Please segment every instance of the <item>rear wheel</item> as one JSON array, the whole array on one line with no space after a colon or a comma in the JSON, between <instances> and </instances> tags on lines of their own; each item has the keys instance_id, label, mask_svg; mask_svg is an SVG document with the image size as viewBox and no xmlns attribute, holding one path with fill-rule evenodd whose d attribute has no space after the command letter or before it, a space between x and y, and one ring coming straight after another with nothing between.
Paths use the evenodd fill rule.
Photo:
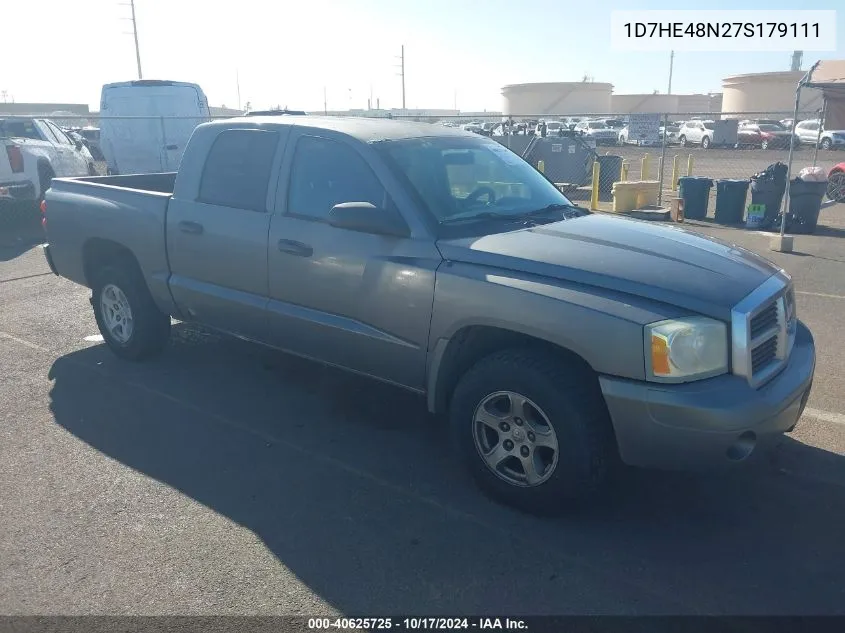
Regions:
<instances>
[{"instance_id":1,"label":"rear wheel","mask_svg":"<svg viewBox=\"0 0 845 633\"><path fill-rule=\"evenodd\" d=\"M450 423L456 445L471 474L482 490L494 498L529 512L556 513L577 501L594 496L605 482L613 453L612 432L608 415L596 380L584 371L545 353L526 349L514 349L495 353L481 360L462 377L453 395L450 407Z\"/></svg>"},{"instance_id":2,"label":"rear wheel","mask_svg":"<svg viewBox=\"0 0 845 633\"><path fill-rule=\"evenodd\" d=\"M765 150L769 149L769 144L767 140L763 140L761 143L761 149Z\"/></svg>"},{"instance_id":3,"label":"rear wheel","mask_svg":"<svg viewBox=\"0 0 845 633\"><path fill-rule=\"evenodd\" d=\"M128 263L105 266L95 276L92 298L92 303L98 327L106 343L117 356L129 360L137 361L147 359L160 353L168 341L170 330L170 317L160 311L155 304L139 271Z\"/></svg>"}]
</instances>

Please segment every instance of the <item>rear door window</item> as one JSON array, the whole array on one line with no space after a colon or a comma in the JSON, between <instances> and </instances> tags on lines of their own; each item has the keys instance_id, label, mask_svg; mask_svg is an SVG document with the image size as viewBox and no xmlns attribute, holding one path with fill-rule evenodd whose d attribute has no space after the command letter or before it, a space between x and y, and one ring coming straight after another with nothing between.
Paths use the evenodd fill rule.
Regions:
<instances>
[{"instance_id":1,"label":"rear door window","mask_svg":"<svg viewBox=\"0 0 845 633\"><path fill-rule=\"evenodd\" d=\"M250 129L235 129L221 132L215 140L208 154L201 178L198 202L227 207L265 212L268 188L273 161L278 143L278 133L269 131Z\"/></svg>"}]
</instances>

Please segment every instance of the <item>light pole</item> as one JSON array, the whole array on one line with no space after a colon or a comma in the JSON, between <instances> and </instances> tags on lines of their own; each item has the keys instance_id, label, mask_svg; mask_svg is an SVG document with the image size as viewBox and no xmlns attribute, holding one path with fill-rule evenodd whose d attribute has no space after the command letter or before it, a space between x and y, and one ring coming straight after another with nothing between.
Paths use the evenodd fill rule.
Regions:
<instances>
[{"instance_id":1,"label":"light pole","mask_svg":"<svg viewBox=\"0 0 845 633\"><path fill-rule=\"evenodd\" d=\"M672 85L673 69L674 51L670 51L670 59L669 72L668 87L667 94L672 94Z\"/></svg>"}]
</instances>

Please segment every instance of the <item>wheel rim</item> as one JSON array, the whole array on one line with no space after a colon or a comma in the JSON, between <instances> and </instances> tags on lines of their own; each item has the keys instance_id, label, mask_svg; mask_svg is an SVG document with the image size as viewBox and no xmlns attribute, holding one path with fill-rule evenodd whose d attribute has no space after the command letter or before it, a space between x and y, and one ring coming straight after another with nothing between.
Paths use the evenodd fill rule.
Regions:
<instances>
[{"instance_id":1,"label":"wheel rim","mask_svg":"<svg viewBox=\"0 0 845 633\"><path fill-rule=\"evenodd\" d=\"M559 446L554 429L542 409L525 396L511 391L499 391L486 396L476 408L473 418L473 435L475 446L485 465L498 477L509 484L521 487L532 487L540 485L550 478L558 464Z\"/></svg>"},{"instance_id":2,"label":"wheel rim","mask_svg":"<svg viewBox=\"0 0 845 633\"><path fill-rule=\"evenodd\" d=\"M131 339L134 328L134 322L131 307L127 298L120 288L112 284L107 284L103 289L100 296L100 303L101 315L105 326L112 338L121 345L125 345Z\"/></svg>"},{"instance_id":3,"label":"wheel rim","mask_svg":"<svg viewBox=\"0 0 845 633\"><path fill-rule=\"evenodd\" d=\"M845 173L838 173L831 176L829 180L827 194L829 199L837 202L845 199Z\"/></svg>"},{"instance_id":4,"label":"wheel rim","mask_svg":"<svg viewBox=\"0 0 845 633\"><path fill-rule=\"evenodd\" d=\"M825 150L829 150L831 146L831 144L829 141L825 140L824 142L823 140L821 147Z\"/></svg>"}]
</instances>

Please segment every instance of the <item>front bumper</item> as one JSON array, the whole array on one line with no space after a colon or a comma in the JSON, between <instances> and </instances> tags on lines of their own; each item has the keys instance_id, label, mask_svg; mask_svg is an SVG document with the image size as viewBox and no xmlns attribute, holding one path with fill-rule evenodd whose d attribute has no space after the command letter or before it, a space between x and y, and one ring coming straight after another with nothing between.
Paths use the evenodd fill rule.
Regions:
<instances>
[{"instance_id":1,"label":"front bumper","mask_svg":"<svg viewBox=\"0 0 845 633\"><path fill-rule=\"evenodd\" d=\"M34 201L36 198L36 189L34 183L30 181L15 181L13 182L0 182L0 200L5 201Z\"/></svg>"},{"instance_id":2,"label":"front bumper","mask_svg":"<svg viewBox=\"0 0 845 633\"><path fill-rule=\"evenodd\" d=\"M675 385L661 385L606 376L600 377L600 383L613 424L622 461L633 466L678 470L691 470L723 466L743 461L762 446L770 444L781 434L792 430L803 412L810 392L815 368L815 351L812 333L799 321L794 345L788 364L775 378L759 389L752 389L741 376L726 375L694 383Z\"/></svg>"}]
</instances>

